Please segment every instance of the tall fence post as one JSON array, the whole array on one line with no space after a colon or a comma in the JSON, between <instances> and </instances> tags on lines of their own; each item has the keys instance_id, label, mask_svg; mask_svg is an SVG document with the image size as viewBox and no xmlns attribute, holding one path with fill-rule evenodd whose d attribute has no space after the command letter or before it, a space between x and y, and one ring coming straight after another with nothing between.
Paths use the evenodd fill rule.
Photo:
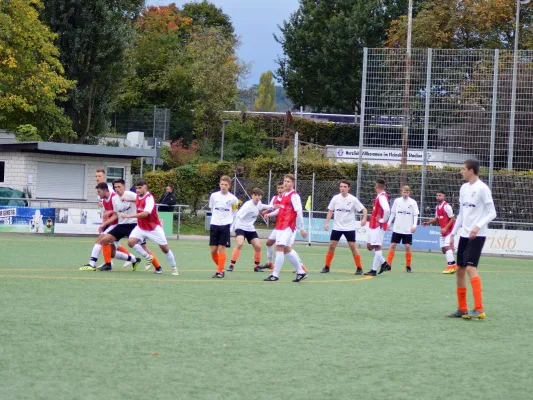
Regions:
<instances>
[{"instance_id":1,"label":"tall fence post","mask_svg":"<svg viewBox=\"0 0 533 400\"><path fill-rule=\"evenodd\" d=\"M499 72L499 49L495 49L494 60L493 86L492 99L492 108L491 131L490 143L489 176L489 186L491 190L493 186L494 164L495 140L496 133L497 113L497 103Z\"/></svg>"},{"instance_id":2,"label":"tall fence post","mask_svg":"<svg viewBox=\"0 0 533 400\"><path fill-rule=\"evenodd\" d=\"M357 175L356 196L360 199L360 191L362 175L363 146L364 133L365 115L366 90L367 82L367 73L368 65L367 67L368 57L368 48L364 47L363 62L362 82L361 99L360 125L359 130L359 157L358 162Z\"/></svg>"},{"instance_id":3,"label":"tall fence post","mask_svg":"<svg viewBox=\"0 0 533 400\"><path fill-rule=\"evenodd\" d=\"M271 195L272 177L272 170L269 170L268 179L268 197L267 199L270 203ZM269 226L269 220L271 219L266 219L264 218L262 219L266 220L266 226Z\"/></svg>"},{"instance_id":4,"label":"tall fence post","mask_svg":"<svg viewBox=\"0 0 533 400\"><path fill-rule=\"evenodd\" d=\"M313 172L312 176L312 180L311 201L311 206L309 212L309 220L308 239L308 245L311 246L312 238L312 222L314 205L315 185L316 174Z\"/></svg>"},{"instance_id":5,"label":"tall fence post","mask_svg":"<svg viewBox=\"0 0 533 400\"><path fill-rule=\"evenodd\" d=\"M427 174L427 158L429 131L430 108L431 102L431 84L432 62L432 49L429 47L427 55L426 87L425 100L424 131L423 146L423 154L422 173L421 182L420 205L420 221L421 223L424 217L425 197L425 190Z\"/></svg>"},{"instance_id":6,"label":"tall fence post","mask_svg":"<svg viewBox=\"0 0 533 400\"><path fill-rule=\"evenodd\" d=\"M297 189L298 175L298 149L299 141L298 137L299 137L298 131L296 131L294 137L294 170L295 182L294 187L295 191Z\"/></svg>"}]
</instances>

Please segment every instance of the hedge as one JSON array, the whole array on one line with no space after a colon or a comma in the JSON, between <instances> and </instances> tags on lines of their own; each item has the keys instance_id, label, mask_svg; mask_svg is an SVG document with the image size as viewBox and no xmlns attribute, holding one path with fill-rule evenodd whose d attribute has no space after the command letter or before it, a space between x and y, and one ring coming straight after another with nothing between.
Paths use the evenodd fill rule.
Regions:
<instances>
[{"instance_id":1,"label":"hedge","mask_svg":"<svg viewBox=\"0 0 533 400\"><path fill-rule=\"evenodd\" d=\"M167 172L159 171L147 173L145 177L152 193L159 198L169 183L176 189L178 203L189 205L194 213L207 202L210 193L218 189L218 182L221 175L234 176L239 165L239 180L249 194L254 187L260 187L268 194L268 171L272 171L271 193L275 193L275 186L278 179L293 169L290 163L264 157L259 157L254 159L244 159L237 165L227 162L186 165ZM493 195L498 212L498 220L514 222L531 222L533 218L533 171L519 172L502 170L494 172ZM352 181L352 193L356 191L357 164L323 162L303 163L298 164L298 190L305 200L311 193L311 178L314 171L316 178L314 210L324 210L332 194L336 193L338 180L344 178ZM435 194L437 190L445 190L448 194L449 200L457 210L457 197L462 180L459 168L446 167L441 169L429 166L426 178L425 205L424 216L432 216L435 204ZM373 183L377 177L386 180L390 197L399 196L400 180L402 172L399 167L393 167L364 164L361 182L360 199L370 209L374 198ZM422 167L410 166L404 173L415 199L420 202ZM245 201L247 197L239 185L237 189L239 199ZM483 169L481 178L488 182L487 171Z\"/></svg>"}]
</instances>

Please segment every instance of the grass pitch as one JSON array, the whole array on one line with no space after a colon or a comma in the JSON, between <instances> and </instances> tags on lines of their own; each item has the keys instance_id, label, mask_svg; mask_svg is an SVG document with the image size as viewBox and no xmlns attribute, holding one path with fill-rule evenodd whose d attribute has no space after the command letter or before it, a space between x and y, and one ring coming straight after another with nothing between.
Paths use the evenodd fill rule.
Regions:
<instances>
[{"instance_id":1,"label":"grass pitch","mask_svg":"<svg viewBox=\"0 0 533 400\"><path fill-rule=\"evenodd\" d=\"M206 241L171 241L182 275L174 278L160 250L156 251L166 272L161 276L142 271L123 270L116 260L113 272L78 272L78 267L88 261L93 239L26 236L1 236L0 241L0 399L412 399L524 399L533 397L532 366L533 295L533 261L483 257L481 268L487 319L483 321L448 320L443 315L456 309L455 277L440 274L445 262L441 253L414 253L412 274L404 273L404 253L397 253L392 272L368 280L354 275L353 261L347 248L338 248L330 274L321 274L326 247L300 245L296 247L309 270L309 279L296 285L290 265L286 264L279 282L261 282L267 273L254 273L251 247L245 247L235 271L221 281L210 278L215 271ZM371 263L369 252L362 251L366 271ZM469 305L473 304L469 287Z\"/></svg>"}]
</instances>

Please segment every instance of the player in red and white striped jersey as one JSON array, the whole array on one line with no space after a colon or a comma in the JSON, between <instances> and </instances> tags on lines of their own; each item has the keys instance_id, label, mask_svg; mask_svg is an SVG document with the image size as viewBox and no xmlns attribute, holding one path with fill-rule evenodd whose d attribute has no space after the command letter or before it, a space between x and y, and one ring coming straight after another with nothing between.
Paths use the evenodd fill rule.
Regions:
<instances>
[{"instance_id":1,"label":"player in red and white striped jersey","mask_svg":"<svg viewBox=\"0 0 533 400\"><path fill-rule=\"evenodd\" d=\"M441 228L440 246L447 261L447 266L443 273L444 274L455 274L457 267L453 253L454 249L454 239L451 233L455 224L455 218L453 210L450 204L446 200L446 194L443 190L439 190L436 197L438 202L436 209L435 218L423 223L424 227L438 222Z\"/></svg>"},{"instance_id":2,"label":"player in red and white striped jersey","mask_svg":"<svg viewBox=\"0 0 533 400\"><path fill-rule=\"evenodd\" d=\"M274 267L273 261L274 255L274 246L276 239L276 230L274 229L271 233L266 243L267 253L267 263L260 268L265 269L273 269ZM271 200L269 204L273 208L276 204L280 204L285 190L284 182L280 181L277 185L277 193ZM265 217L272 216L272 214L266 213Z\"/></svg>"},{"instance_id":3,"label":"player in red and white striped jersey","mask_svg":"<svg viewBox=\"0 0 533 400\"><path fill-rule=\"evenodd\" d=\"M148 190L146 180L140 180L135 184L137 196L136 202L137 214L122 215L121 218L135 218L138 220L136 229L135 227L129 236L128 245L134 249L146 259L147 263L147 270L151 267L153 259L151 255L142 248L141 244L145 239L149 239L159 245L172 267L172 275L179 275L179 273L173 253L169 248L167 240L157 213L156 203L152 194ZM162 267L155 267L155 273L160 274L163 272Z\"/></svg>"}]
</instances>

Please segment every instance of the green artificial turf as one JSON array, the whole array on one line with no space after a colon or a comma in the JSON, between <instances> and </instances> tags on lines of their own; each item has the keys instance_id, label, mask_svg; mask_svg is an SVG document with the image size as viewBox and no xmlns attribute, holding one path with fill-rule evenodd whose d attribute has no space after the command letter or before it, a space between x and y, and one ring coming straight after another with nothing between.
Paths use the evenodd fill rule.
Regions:
<instances>
[{"instance_id":1,"label":"green artificial turf","mask_svg":"<svg viewBox=\"0 0 533 400\"><path fill-rule=\"evenodd\" d=\"M227 273L224 281L210 278L215 271L206 241L171 241L182 275L174 277L160 251L156 250L165 270L163 276L144 271L142 265L136 273L121 268L122 262L116 260L112 272L79 272L78 267L87 262L94 239L35 236L1 236L0 241L0 399L524 399L533 397L531 374L533 315L533 261L484 257L480 268L487 318L483 321L449 320L443 315L456 310L455 277L440 274L446 264L442 253L414 253L412 274L404 273L404 254L398 251L392 271L368 280L354 275L353 259L347 248L338 248L330 274L321 274L326 246L295 246L309 270L309 278L300 284L292 283L292 269L287 262L279 282L262 282L267 273L254 273L251 247L245 246L234 273ZM365 270L371 265L370 253L362 251Z\"/></svg>"}]
</instances>

